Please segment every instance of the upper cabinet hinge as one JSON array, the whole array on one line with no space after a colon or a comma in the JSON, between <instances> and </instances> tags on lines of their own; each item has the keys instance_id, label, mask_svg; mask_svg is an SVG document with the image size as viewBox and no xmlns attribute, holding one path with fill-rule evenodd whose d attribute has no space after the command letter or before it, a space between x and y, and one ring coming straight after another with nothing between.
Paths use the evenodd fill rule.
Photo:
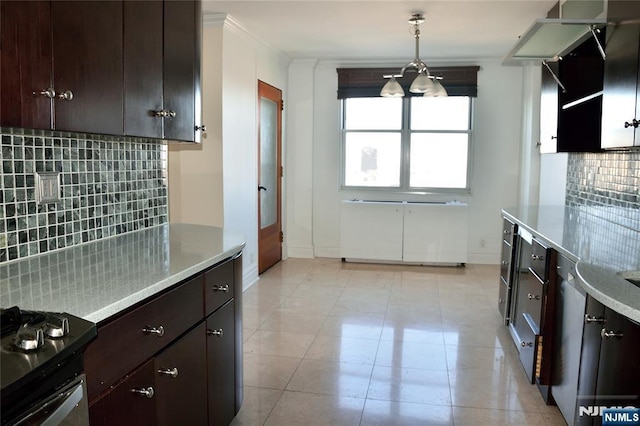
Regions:
<instances>
[{"instance_id":1,"label":"upper cabinet hinge","mask_svg":"<svg viewBox=\"0 0 640 426\"><path fill-rule=\"evenodd\" d=\"M284 109L284 100L282 100L280 101L281 111L285 110Z\"/></svg>"},{"instance_id":2,"label":"upper cabinet hinge","mask_svg":"<svg viewBox=\"0 0 640 426\"><path fill-rule=\"evenodd\" d=\"M283 232L281 230L280 235L280 242L282 243L284 240Z\"/></svg>"},{"instance_id":3,"label":"upper cabinet hinge","mask_svg":"<svg viewBox=\"0 0 640 426\"><path fill-rule=\"evenodd\" d=\"M280 176L283 177L284 175L284 170L282 166L280 168Z\"/></svg>"},{"instance_id":4,"label":"upper cabinet hinge","mask_svg":"<svg viewBox=\"0 0 640 426\"><path fill-rule=\"evenodd\" d=\"M556 74L551 68L546 60L542 60L542 64L548 71L561 89L563 93L567 92L566 88L562 83L559 78Z\"/></svg>"}]
</instances>

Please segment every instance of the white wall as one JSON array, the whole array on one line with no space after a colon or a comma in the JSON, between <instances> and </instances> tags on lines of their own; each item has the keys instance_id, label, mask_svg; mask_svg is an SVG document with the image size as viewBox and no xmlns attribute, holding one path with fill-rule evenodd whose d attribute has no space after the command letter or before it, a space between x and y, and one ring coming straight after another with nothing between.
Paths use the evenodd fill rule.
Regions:
<instances>
[{"instance_id":1,"label":"white wall","mask_svg":"<svg viewBox=\"0 0 640 426\"><path fill-rule=\"evenodd\" d=\"M481 67L478 77L479 92L475 107L475 123L473 135L472 172L472 194L468 196L436 195L400 197L414 201L443 201L455 199L469 202L470 207L469 240L469 263L498 263L500 251L501 207L518 204L519 161L522 115L522 67L502 67L499 61L478 62ZM308 151L312 150L312 167L290 168L288 180L308 182L311 175L312 183L312 204L304 197L299 197L289 188L289 213L295 215L295 227L291 228L287 238L296 240L296 253L312 253L320 257L340 257L340 200L352 198L371 198L398 200L400 196L395 194L379 195L340 190L340 102L336 99L337 83L336 67L345 66L350 64L330 62L320 62L315 67L313 83L314 89L313 94L307 94L301 101L313 102L313 137L295 138L295 152L289 152L288 161L308 163ZM289 81L290 93L307 93L309 79ZM312 242L308 239L309 219L312 232Z\"/></svg>"},{"instance_id":2,"label":"white wall","mask_svg":"<svg viewBox=\"0 0 640 426\"><path fill-rule=\"evenodd\" d=\"M556 153L554 154L544 154L540 155L540 172L539 205L565 205L567 175L568 157L568 153Z\"/></svg>"},{"instance_id":3,"label":"white wall","mask_svg":"<svg viewBox=\"0 0 640 426\"><path fill-rule=\"evenodd\" d=\"M244 287L252 284L257 278L258 237L257 174L257 81L261 80L281 89L286 94L288 58L256 40L229 15L205 16L203 34L203 108L204 122L207 126L207 136L201 145L180 145L172 146L169 153L169 181L171 221L221 226L245 234L246 244L243 259Z\"/></svg>"}]
</instances>

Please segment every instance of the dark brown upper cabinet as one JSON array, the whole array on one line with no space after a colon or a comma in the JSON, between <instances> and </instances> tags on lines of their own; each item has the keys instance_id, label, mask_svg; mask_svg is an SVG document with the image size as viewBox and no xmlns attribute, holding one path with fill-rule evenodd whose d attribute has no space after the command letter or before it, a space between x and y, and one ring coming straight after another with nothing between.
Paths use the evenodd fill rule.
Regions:
<instances>
[{"instance_id":1,"label":"dark brown upper cabinet","mask_svg":"<svg viewBox=\"0 0 640 426\"><path fill-rule=\"evenodd\" d=\"M11 127L24 127L42 129L51 129L53 125L52 118L53 96L51 75L51 4L47 1L3 1L0 4L0 125Z\"/></svg>"},{"instance_id":2,"label":"dark brown upper cabinet","mask_svg":"<svg viewBox=\"0 0 640 426\"><path fill-rule=\"evenodd\" d=\"M2 0L2 13L0 126L4 126L116 135L124 135L183 141L199 142L204 127L201 122L200 67L201 32L201 0L177 1L6 1Z\"/></svg>"},{"instance_id":3,"label":"dark brown upper cabinet","mask_svg":"<svg viewBox=\"0 0 640 426\"><path fill-rule=\"evenodd\" d=\"M122 135L123 131L122 28L122 3L110 1L3 2L2 7L2 76L1 125L6 126Z\"/></svg>"},{"instance_id":4,"label":"dark brown upper cabinet","mask_svg":"<svg viewBox=\"0 0 640 426\"><path fill-rule=\"evenodd\" d=\"M155 138L163 138L163 120L160 114L163 109L162 67L163 55L163 0L153 0L151 1L124 1L124 82L125 86L124 101L124 129L126 135Z\"/></svg>"},{"instance_id":5,"label":"dark brown upper cabinet","mask_svg":"<svg viewBox=\"0 0 640 426\"><path fill-rule=\"evenodd\" d=\"M164 139L200 142L201 134L204 130L201 121L200 63L202 18L200 1L169 1L164 1L164 51L163 74L164 109L166 114L164 118Z\"/></svg>"},{"instance_id":6,"label":"dark brown upper cabinet","mask_svg":"<svg viewBox=\"0 0 640 426\"><path fill-rule=\"evenodd\" d=\"M559 61L542 66L540 126L540 153L573 152L596 152L601 151L600 143L604 63L595 39L589 38ZM604 29L598 35L599 42L604 43Z\"/></svg>"},{"instance_id":7,"label":"dark brown upper cabinet","mask_svg":"<svg viewBox=\"0 0 640 426\"><path fill-rule=\"evenodd\" d=\"M610 1L608 7L608 15L612 23L607 26L606 60L604 74L604 87L602 121L602 147L606 149L622 149L636 147L640 147L640 135L637 129L640 124L640 71L638 62L640 55L640 25L637 21L640 17L640 3L625 1Z\"/></svg>"}]
</instances>

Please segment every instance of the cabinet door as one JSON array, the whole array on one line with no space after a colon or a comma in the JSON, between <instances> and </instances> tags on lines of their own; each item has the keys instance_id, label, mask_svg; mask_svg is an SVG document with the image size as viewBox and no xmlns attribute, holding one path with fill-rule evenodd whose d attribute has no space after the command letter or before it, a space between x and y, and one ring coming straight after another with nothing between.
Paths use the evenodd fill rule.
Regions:
<instances>
[{"instance_id":1,"label":"cabinet door","mask_svg":"<svg viewBox=\"0 0 640 426\"><path fill-rule=\"evenodd\" d=\"M623 23L619 25L610 24L607 28L606 56L603 87L602 134L602 139L601 143L603 148L629 147L640 144L640 140L635 136L636 130L632 125L625 127L626 123L632 123L634 119L640 119L637 113L636 99L638 86L638 58L640 51L640 24Z\"/></svg>"},{"instance_id":2,"label":"cabinet door","mask_svg":"<svg viewBox=\"0 0 640 426\"><path fill-rule=\"evenodd\" d=\"M441 205L427 205L411 204L404 207L403 248L403 260L409 262L466 263L467 259L468 219L467 206Z\"/></svg>"},{"instance_id":3,"label":"cabinet door","mask_svg":"<svg viewBox=\"0 0 640 426\"><path fill-rule=\"evenodd\" d=\"M173 344L156 357L155 362L157 410L158 424L172 426L181 424L197 426L207 424L206 344L205 329L205 324L203 323Z\"/></svg>"},{"instance_id":4,"label":"cabinet door","mask_svg":"<svg viewBox=\"0 0 640 426\"><path fill-rule=\"evenodd\" d=\"M201 15L201 3L197 1L165 1L164 6L164 109L176 115L164 118L164 137L171 140L198 141L195 136L201 133L196 131L195 126L200 124L200 47Z\"/></svg>"},{"instance_id":5,"label":"cabinet door","mask_svg":"<svg viewBox=\"0 0 640 426\"><path fill-rule=\"evenodd\" d=\"M589 407L599 405L595 399L596 387L598 375L598 367L600 355L601 341L600 333L603 326L604 316L604 306L596 300L589 296L586 297L585 319L585 324L583 330L578 386L578 397L577 406ZM579 415L576 418L576 424L582 426L591 425L593 420L591 416Z\"/></svg>"},{"instance_id":6,"label":"cabinet door","mask_svg":"<svg viewBox=\"0 0 640 426\"><path fill-rule=\"evenodd\" d=\"M207 373L208 377L209 425L228 425L235 415L235 361L234 304L232 300L210 316L206 321L207 327Z\"/></svg>"},{"instance_id":7,"label":"cabinet door","mask_svg":"<svg viewBox=\"0 0 640 426\"><path fill-rule=\"evenodd\" d=\"M54 73L54 87L58 96L55 102L55 129L59 130L118 135L123 135L123 24L123 3L114 1L51 1L52 14ZM65 100L59 97L66 93L70 93Z\"/></svg>"},{"instance_id":8,"label":"cabinet door","mask_svg":"<svg viewBox=\"0 0 640 426\"><path fill-rule=\"evenodd\" d=\"M154 384L154 365L153 360L149 360L138 369L129 375L121 382L110 390L107 394L90 406L89 412L91 426L97 426L130 425L143 426L147 425L152 426L156 425L156 398Z\"/></svg>"},{"instance_id":9,"label":"cabinet door","mask_svg":"<svg viewBox=\"0 0 640 426\"><path fill-rule=\"evenodd\" d=\"M640 357L640 325L617 313L605 307L605 322L602 326L600 355L598 367L598 375L596 391L598 405L615 406L633 406L638 407L640 403L640 369L637 364Z\"/></svg>"},{"instance_id":10,"label":"cabinet door","mask_svg":"<svg viewBox=\"0 0 640 426\"><path fill-rule=\"evenodd\" d=\"M557 153L558 105L559 100L558 93L559 87L549 71L545 66L542 66L541 85L540 116L540 153ZM558 75L559 69L558 63L548 63L549 67Z\"/></svg>"},{"instance_id":11,"label":"cabinet door","mask_svg":"<svg viewBox=\"0 0 640 426\"><path fill-rule=\"evenodd\" d=\"M155 138L162 138L163 133L162 129L163 119L155 114L163 109L162 79L163 53L162 41L163 37L163 0L148 0L144 1L124 1L124 55L123 59L125 92L124 97L124 131L125 135Z\"/></svg>"},{"instance_id":12,"label":"cabinet door","mask_svg":"<svg viewBox=\"0 0 640 426\"><path fill-rule=\"evenodd\" d=\"M48 96L46 92L52 86L51 77L51 54L50 1L1 1L0 6L0 50L1 54L0 67L0 126L48 129L52 127L52 92Z\"/></svg>"}]
</instances>

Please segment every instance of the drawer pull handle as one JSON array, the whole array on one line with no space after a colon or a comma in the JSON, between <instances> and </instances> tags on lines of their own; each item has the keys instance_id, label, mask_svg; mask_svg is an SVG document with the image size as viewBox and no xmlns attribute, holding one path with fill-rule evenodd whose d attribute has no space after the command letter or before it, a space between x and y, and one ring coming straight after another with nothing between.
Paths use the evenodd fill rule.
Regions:
<instances>
[{"instance_id":1,"label":"drawer pull handle","mask_svg":"<svg viewBox=\"0 0 640 426\"><path fill-rule=\"evenodd\" d=\"M531 347L533 346L533 342L528 342L522 341L521 344L522 347Z\"/></svg>"},{"instance_id":2,"label":"drawer pull handle","mask_svg":"<svg viewBox=\"0 0 640 426\"><path fill-rule=\"evenodd\" d=\"M173 378L176 378L178 375L178 369L174 367L175 368L169 369L162 369L156 370L159 372L158 373L169 376Z\"/></svg>"},{"instance_id":3,"label":"drawer pull handle","mask_svg":"<svg viewBox=\"0 0 640 426\"><path fill-rule=\"evenodd\" d=\"M221 327L220 329L208 330L207 329L207 334L210 335L216 336L218 337L222 337L223 335L223 330Z\"/></svg>"},{"instance_id":4,"label":"drawer pull handle","mask_svg":"<svg viewBox=\"0 0 640 426\"><path fill-rule=\"evenodd\" d=\"M603 339L607 339L615 337L616 338L621 338L623 337L623 333L621 332L607 331L607 330L603 328L601 331L601 338Z\"/></svg>"},{"instance_id":5,"label":"drawer pull handle","mask_svg":"<svg viewBox=\"0 0 640 426\"><path fill-rule=\"evenodd\" d=\"M531 257L531 259L535 261L536 260L544 260L544 256L540 255L532 254Z\"/></svg>"},{"instance_id":6,"label":"drawer pull handle","mask_svg":"<svg viewBox=\"0 0 640 426\"><path fill-rule=\"evenodd\" d=\"M57 95L59 99L63 100L70 101L72 100L74 96L72 92L73 91L68 90L63 92L62 92Z\"/></svg>"},{"instance_id":7,"label":"drawer pull handle","mask_svg":"<svg viewBox=\"0 0 640 426\"><path fill-rule=\"evenodd\" d=\"M504 264L505 266L508 265L509 262L507 261L503 261L501 262L503 266Z\"/></svg>"},{"instance_id":8,"label":"drawer pull handle","mask_svg":"<svg viewBox=\"0 0 640 426\"><path fill-rule=\"evenodd\" d=\"M163 327L164 326L154 327L146 326L142 331L147 334L152 334L158 336L156 337L161 337L164 335L165 331Z\"/></svg>"},{"instance_id":9,"label":"drawer pull handle","mask_svg":"<svg viewBox=\"0 0 640 426\"><path fill-rule=\"evenodd\" d=\"M56 94L54 89L50 87L45 90L44 90L37 92L33 92L33 95L41 95L51 99L55 98Z\"/></svg>"},{"instance_id":10,"label":"drawer pull handle","mask_svg":"<svg viewBox=\"0 0 640 426\"><path fill-rule=\"evenodd\" d=\"M506 235L512 234L511 233L511 231L507 230L503 230L503 234Z\"/></svg>"},{"instance_id":11,"label":"drawer pull handle","mask_svg":"<svg viewBox=\"0 0 640 426\"><path fill-rule=\"evenodd\" d=\"M540 300L540 295L534 295L530 293L528 293L527 296L529 300Z\"/></svg>"},{"instance_id":12,"label":"drawer pull handle","mask_svg":"<svg viewBox=\"0 0 640 426\"><path fill-rule=\"evenodd\" d=\"M499 300L499 304L501 304L505 303L505 300L501 298L497 299Z\"/></svg>"},{"instance_id":13,"label":"drawer pull handle","mask_svg":"<svg viewBox=\"0 0 640 426\"><path fill-rule=\"evenodd\" d=\"M214 286L212 290L215 292L222 292L227 293L229 290L229 285L225 284L226 285L222 285Z\"/></svg>"},{"instance_id":14,"label":"drawer pull handle","mask_svg":"<svg viewBox=\"0 0 640 426\"><path fill-rule=\"evenodd\" d=\"M603 323L605 322L603 317L599 317L588 315L590 314L585 314L584 320L585 324L598 323Z\"/></svg>"},{"instance_id":15,"label":"drawer pull handle","mask_svg":"<svg viewBox=\"0 0 640 426\"><path fill-rule=\"evenodd\" d=\"M151 398L153 397L155 392L154 391L153 387L146 387L148 388L135 389L131 389L131 393L136 393L144 396L147 398Z\"/></svg>"}]
</instances>

